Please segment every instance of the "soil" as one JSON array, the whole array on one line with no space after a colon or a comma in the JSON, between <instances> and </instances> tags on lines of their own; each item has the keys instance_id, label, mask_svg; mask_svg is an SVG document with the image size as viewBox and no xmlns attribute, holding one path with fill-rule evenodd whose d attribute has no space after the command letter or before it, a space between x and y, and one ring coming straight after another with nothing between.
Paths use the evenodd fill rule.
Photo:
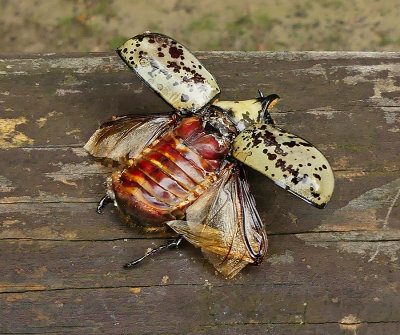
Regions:
<instances>
[{"instance_id":1,"label":"soil","mask_svg":"<svg viewBox=\"0 0 400 335\"><path fill-rule=\"evenodd\" d=\"M220 1L210 0L195 1L173 0L137 0L133 1L125 0L26 0L22 1L0 0L0 52L68 52L107 51L120 45L124 40L147 30L160 32L172 36L194 50L341 50L364 51L400 51L400 0L351 0L347 1L335 0L273 0L269 1L257 0L242 2L231 0Z\"/></svg>"}]
</instances>

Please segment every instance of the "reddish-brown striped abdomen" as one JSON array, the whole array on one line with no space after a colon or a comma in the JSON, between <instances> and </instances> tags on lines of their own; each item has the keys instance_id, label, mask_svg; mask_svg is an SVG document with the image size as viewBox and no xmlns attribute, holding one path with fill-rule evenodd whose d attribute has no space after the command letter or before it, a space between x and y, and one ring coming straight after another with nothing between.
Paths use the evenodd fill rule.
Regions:
<instances>
[{"instance_id":1,"label":"reddish-brown striped abdomen","mask_svg":"<svg viewBox=\"0 0 400 335\"><path fill-rule=\"evenodd\" d=\"M230 141L218 134L206 132L199 117L189 117L183 119L180 124L152 143L134 160L132 165L128 167L121 172L117 172L112 175L112 186L118 206L123 213L133 222L148 228L162 228L165 221L183 218L187 207L201 195L218 177L218 169L222 161L230 149Z\"/></svg>"}]
</instances>

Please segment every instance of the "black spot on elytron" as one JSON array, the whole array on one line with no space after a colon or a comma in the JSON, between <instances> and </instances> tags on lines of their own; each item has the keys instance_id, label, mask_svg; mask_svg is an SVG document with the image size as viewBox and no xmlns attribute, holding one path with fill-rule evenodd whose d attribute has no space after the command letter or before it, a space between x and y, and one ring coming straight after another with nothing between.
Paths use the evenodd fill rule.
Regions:
<instances>
[{"instance_id":1,"label":"black spot on elytron","mask_svg":"<svg viewBox=\"0 0 400 335\"><path fill-rule=\"evenodd\" d=\"M177 41L173 40L172 39L171 44L172 44L176 45L177 43Z\"/></svg>"},{"instance_id":2,"label":"black spot on elytron","mask_svg":"<svg viewBox=\"0 0 400 335\"><path fill-rule=\"evenodd\" d=\"M320 194L315 192L311 192L311 195L315 198L316 198L320 196Z\"/></svg>"},{"instance_id":3,"label":"black spot on elytron","mask_svg":"<svg viewBox=\"0 0 400 335\"><path fill-rule=\"evenodd\" d=\"M124 48L123 51L125 54L127 52L127 48Z\"/></svg>"},{"instance_id":4,"label":"black spot on elytron","mask_svg":"<svg viewBox=\"0 0 400 335\"><path fill-rule=\"evenodd\" d=\"M321 171L322 171L322 167L319 167L318 170Z\"/></svg>"},{"instance_id":5,"label":"black spot on elytron","mask_svg":"<svg viewBox=\"0 0 400 335\"><path fill-rule=\"evenodd\" d=\"M283 174L283 177L286 178L287 176L287 174Z\"/></svg>"},{"instance_id":6,"label":"black spot on elytron","mask_svg":"<svg viewBox=\"0 0 400 335\"><path fill-rule=\"evenodd\" d=\"M129 62L131 63L130 64L134 65L135 64L133 60Z\"/></svg>"},{"instance_id":7,"label":"black spot on elytron","mask_svg":"<svg viewBox=\"0 0 400 335\"><path fill-rule=\"evenodd\" d=\"M268 171L269 167L267 166L265 166L265 171Z\"/></svg>"},{"instance_id":8,"label":"black spot on elytron","mask_svg":"<svg viewBox=\"0 0 400 335\"><path fill-rule=\"evenodd\" d=\"M201 65L197 66L200 68L198 69L202 69L202 66Z\"/></svg>"},{"instance_id":9,"label":"black spot on elytron","mask_svg":"<svg viewBox=\"0 0 400 335\"><path fill-rule=\"evenodd\" d=\"M180 62L180 65L184 65L184 62ZM185 69L185 68L184 67L184 69Z\"/></svg>"},{"instance_id":10,"label":"black spot on elytron","mask_svg":"<svg viewBox=\"0 0 400 335\"><path fill-rule=\"evenodd\" d=\"M303 167L303 164L299 164L299 167Z\"/></svg>"},{"instance_id":11,"label":"black spot on elytron","mask_svg":"<svg viewBox=\"0 0 400 335\"><path fill-rule=\"evenodd\" d=\"M160 47L159 46L157 50L160 51L163 49Z\"/></svg>"},{"instance_id":12,"label":"black spot on elytron","mask_svg":"<svg viewBox=\"0 0 400 335\"><path fill-rule=\"evenodd\" d=\"M177 48L178 47L172 46L169 49L169 54L170 54L172 58L176 59L180 57L181 55L182 57L183 52L182 50Z\"/></svg>"},{"instance_id":13,"label":"black spot on elytron","mask_svg":"<svg viewBox=\"0 0 400 335\"><path fill-rule=\"evenodd\" d=\"M277 157L277 155L275 154L267 153L268 159L271 160L275 160Z\"/></svg>"},{"instance_id":14,"label":"black spot on elytron","mask_svg":"<svg viewBox=\"0 0 400 335\"><path fill-rule=\"evenodd\" d=\"M164 53L160 52L158 53L158 57L164 57Z\"/></svg>"},{"instance_id":15,"label":"black spot on elytron","mask_svg":"<svg viewBox=\"0 0 400 335\"><path fill-rule=\"evenodd\" d=\"M314 177L320 180L321 180L321 176L318 174L313 174Z\"/></svg>"},{"instance_id":16,"label":"black spot on elytron","mask_svg":"<svg viewBox=\"0 0 400 335\"><path fill-rule=\"evenodd\" d=\"M276 174L271 174L272 177L276 176L274 175Z\"/></svg>"},{"instance_id":17,"label":"black spot on elytron","mask_svg":"<svg viewBox=\"0 0 400 335\"><path fill-rule=\"evenodd\" d=\"M291 182L296 185L300 182L302 181L304 184L307 180L308 176L307 174L302 175L298 175L298 171L296 170L297 173L296 173L295 177L291 179Z\"/></svg>"},{"instance_id":18,"label":"black spot on elytron","mask_svg":"<svg viewBox=\"0 0 400 335\"><path fill-rule=\"evenodd\" d=\"M134 58L131 56L130 55L129 60L132 60Z\"/></svg>"},{"instance_id":19,"label":"black spot on elytron","mask_svg":"<svg viewBox=\"0 0 400 335\"><path fill-rule=\"evenodd\" d=\"M181 102L187 102L189 100L189 96L185 94L181 94Z\"/></svg>"},{"instance_id":20,"label":"black spot on elytron","mask_svg":"<svg viewBox=\"0 0 400 335\"><path fill-rule=\"evenodd\" d=\"M136 47L140 47L140 44L138 43L137 42Z\"/></svg>"},{"instance_id":21,"label":"black spot on elytron","mask_svg":"<svg viewBox=\"0 0 400 335\"><path fill-rule=\"evenodd\" d=\"M314 159L317 157L313 156L311 157Z\"/></svg>"},{"instance_id":22,"label":"black spot on elytron","mask_svg":"<svg viewBox=\"0 0 400 335\"><path fill-rule=\"evenodd\" d=\"M167 68L172 68L175 73L179 73L181 69L181 68L176 62L168 61L167 62Z\"/></svg>"},{"instance_id":23,"label":"black spot on elytron","mask_svg":"<svg viewBox=\"0 0 400 335\"><path fill-rule=\"evenodd\" d=\"M290 165L286 166L287 161L286 163L286 161L279 158L276 162L275 165L276 168L280 168L282 172L284 172L288 171L292 176L297 177L299 173L299 171L294 169L292 164L288 164Z\"/></svg>"},{"instance_id":24,"label":"black spot on elytron","mask_svg":"<svg viewBox=\"0 0 400 335\"><path fill-rule=\"evenodd\" d=\"M148 42L153 44L154 42L155 44L155 40L153 39L149 39Z\"/></svg>"},{"instance_id":25,"label":"black spot on elytron","mask_svg":"<svg viewBox=\"0 0 400 335\"><path fill-rule=\"evenodd\" d=\"M311 163L307 163L307 166L311 166Z\"/></svg>"},{"instance_id":26,"label":"black spot on elytron","mask_svg":"<svg viewBox=\"0 0 400 335\"><path fill-rule=\"evenodd\" d=\"M205 78L203 76L196 72L197 73L194 73L192 77L190 79L195 83L203 83L205 82ZM206 89L204 85L198 89L205 91Z\"/></svg>"},{"instance_id":27,"label":"black spot on elytron","mask_svg":"<svg viewBox=\"0 0 400 335\"><path fill-rule=\"evenodd\" d=\"M291 142L286 142L282 143L282 144L287 146L291 148L295 147L293 146L298 146L299 144L295 141L289 141Z\"/></svg>"},{"instance_id":28,"label":"black spot on elytron","mask_svg":"<svg viewBox=\"0 0 400 335\"><path fill-rule=\"evenodd\" d=\"M327 167L324 163L322 166L323 169L327 169Z\"/></svg>"}]
</instances>

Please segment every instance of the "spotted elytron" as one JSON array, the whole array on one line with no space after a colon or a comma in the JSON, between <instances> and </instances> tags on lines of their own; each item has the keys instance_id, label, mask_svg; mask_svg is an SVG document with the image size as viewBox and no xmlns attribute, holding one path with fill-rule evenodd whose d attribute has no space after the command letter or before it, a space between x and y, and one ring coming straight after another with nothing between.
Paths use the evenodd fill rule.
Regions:
<instances>
[{"instance_id":1,"label":"spotted elytron","mask_svg":"<svg viewBox=\"0 0 400 335\"><path fill-rule=\"evenodd\" d=\"M94 156L114 159L124 164L125 168L112 174L108 181L108 191L98 205L98 213L107 201L112 201L129 223L149 231L165 229L174 231L178 236L175 241L159 247L125 266L130 268L146 257L168 246L177 246L184 239L202 250L205 257L225 276L231 278L248 264L260 264L266 256L267 240L264 226L256 209L255 201L249 190L243 163L259 171L280 186L318 208L323 208L331 197L334 186L334 177L328 162L321 152L305 140L275 126L268 110L280 99L276 94L265 96L259 91L260 97L243 101L216 101L220 91L215 79L189 50L171 38L157 33L144 33L125 42L117 51L124 62L175 110L169 115L129 115L114 117L100 126L84 147Z\"/></svg>"}]
</instances>

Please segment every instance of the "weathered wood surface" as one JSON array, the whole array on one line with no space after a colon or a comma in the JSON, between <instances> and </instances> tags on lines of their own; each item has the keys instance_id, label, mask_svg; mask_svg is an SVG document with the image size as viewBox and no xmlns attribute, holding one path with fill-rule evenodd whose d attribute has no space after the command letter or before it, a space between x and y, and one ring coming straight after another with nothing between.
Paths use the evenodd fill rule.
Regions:
<instances>
[{"instance_id":1,"label":"weathered wood surface","mask_svg":"<svg viewBox=\"0 0 400 335\"><path fill-rule=\"evenodd\" d=\"M400 172L400 53L246 53L212 52L197 54L217 79L222 89L221 99L245 99L255 97L259 87L266 93L278 93L282 98L272 114L281 126L309 140L327 156L335 171L336 191L326 210L318 210L279 189L255 171L250 173L251 187L269 235L269 258L259 267L249 267L231 281L218 276L197 250L187 243L177 251L165 252L129 272L120 268L123 263L141 255L148 248L164 242L166 237L145 235L126 226L112 207L108 207L103 215L96 215L95 204L104 191L103 181L113 168L102 164L87 155L81 147L98 125L112 115L140 112L158 113L170 109L135 77L113 54L25 55L2 55L0 59L0 289L0 333L94 333L117 334L128 333L253 334L398 334L400 330Z\"/></svg>"}]
</instances>

